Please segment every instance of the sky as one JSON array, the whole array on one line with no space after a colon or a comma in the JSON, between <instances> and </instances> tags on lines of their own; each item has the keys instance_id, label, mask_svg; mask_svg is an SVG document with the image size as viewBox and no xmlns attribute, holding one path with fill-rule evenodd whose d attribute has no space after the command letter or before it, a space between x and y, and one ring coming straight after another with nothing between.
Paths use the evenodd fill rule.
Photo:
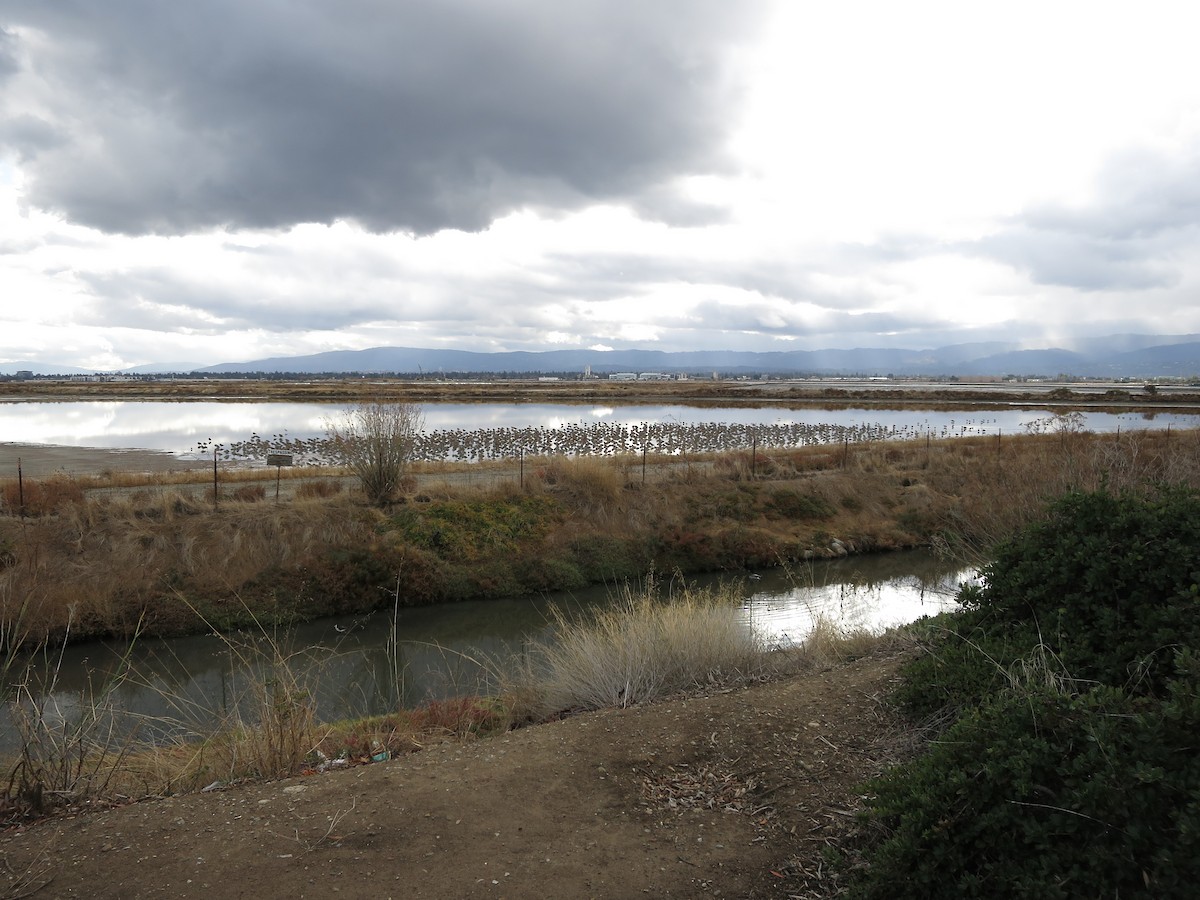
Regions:
<instances>
[{"instance_id":1,"label":"sky","mask_svg":"<svg viewBox=\"0 0 1200 900\"><path fill-rule=\"evenodd\" d=\"M1089 335L1200 333L1200 5L1191 0L989 2L748 0L265 0L0 0L0 362L42 361L106 371L147 364L204 364L387 346L493 351L592 348L788 350L861 347L930 348L985 340L1064 348Z\"/></svg>"}]
</instances>

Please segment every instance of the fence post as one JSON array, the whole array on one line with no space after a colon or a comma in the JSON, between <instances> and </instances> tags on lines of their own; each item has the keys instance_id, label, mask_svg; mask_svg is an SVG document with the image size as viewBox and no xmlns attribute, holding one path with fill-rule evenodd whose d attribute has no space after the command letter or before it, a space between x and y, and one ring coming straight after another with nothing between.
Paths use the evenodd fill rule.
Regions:
<instances>
[{"instance_id":1,"label":"fence post","mask_svg":"<svg viewBox=\"0 0 1200 900\"><path fill-rule=\"evenodd\" d=\"M643 443L642 470L642 483L646 483L646 465L648 449L649 426L648 425L644 426Z\"/></svg>"},{"instance_id":2,"label":"fence post","mask_svg":"<svg viewBox=\"0 0 1200 900\"><path fill-rule=\"evenodd\" d=\"M23 486L23 476L21 459L19 456L17 461L18 471L18 505L21 517L25 517L25 506Z\"/></svg>"},{"instance_id":3,"label":"fence post","mask_svg":"<svg viewBox=\"0 0 1200 900\"><path fill-rule=\"evenodd\" d=\"M213 455L213 488L214 510L218 505L218 479L217 456L217 450L214 446Z\"/></svg>"}]
</instances>

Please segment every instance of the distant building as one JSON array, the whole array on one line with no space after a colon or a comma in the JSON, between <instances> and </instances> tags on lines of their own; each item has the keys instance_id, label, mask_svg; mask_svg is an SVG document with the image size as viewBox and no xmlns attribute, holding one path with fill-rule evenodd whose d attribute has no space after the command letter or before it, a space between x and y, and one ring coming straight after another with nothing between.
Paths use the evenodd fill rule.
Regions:
<instances>
[{"instance_id":1,"label":"distant building","mask_svg":"<svg viewBox=\"0 0 1200 900\"><path fill-rule=\"evenodd\" d=\"M634 381L638 380L638 375L635 373L612 373L608 376L609 380L624 381Z\"/></svg>"},{"instance_id":2,"label":"distant building","mask_svg":"<svg viewBox=\"0 0 1200 900\"><path fill-rule=\"evenodd\" d=\"M646 372L638 375L636 380L643 381L661 381L670 380L670 376L662 373Z\"/></svg>"},{"instance_id":3,"label":"distant building","mask_svg":"<svg viewBox=\"0 0 1200 900\"><path fill-rule=\"evenodd\" d=\"M34 373L30 370L19 370L15 372L15 378L24 380L27 379L31 379L34 377Z\"/></svg>"}]
</instances>

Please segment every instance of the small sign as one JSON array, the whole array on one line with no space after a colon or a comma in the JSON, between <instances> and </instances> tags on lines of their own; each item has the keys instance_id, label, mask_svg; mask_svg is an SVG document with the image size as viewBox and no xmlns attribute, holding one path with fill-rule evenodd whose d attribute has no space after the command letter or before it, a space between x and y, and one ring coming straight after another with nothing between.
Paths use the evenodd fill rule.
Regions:
<instances>
[{"instance_id":1,"label":"small sign","mask_svg":"<svg viewBox=\"0 0 1200 900\"><path fill-rule=\"evenodd\" d=\"M266 459L266 465L280 467L293 465L293 455L285 453L268 453Z\"/></svg>"}]
</instances>

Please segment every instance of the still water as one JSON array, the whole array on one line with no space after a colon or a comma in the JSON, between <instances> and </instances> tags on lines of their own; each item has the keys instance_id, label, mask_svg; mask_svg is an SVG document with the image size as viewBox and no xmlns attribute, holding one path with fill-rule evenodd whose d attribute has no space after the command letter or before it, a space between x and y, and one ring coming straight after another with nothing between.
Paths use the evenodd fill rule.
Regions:
<instances>
[{"instance_id":1,"label":"still water","mask_svg":"<svg viewBox=\"0 0 1200 900\"><path fill-rule=\"evenodd\" d=\"M267 438L278 433L299 441L325 436L328 422L343 412L343 405L315 403L116 401L76 401L60 402L0 401L0 441L102 448L159 450L186 456L197 456L197 444L203 440L226 445L258 435ZM530 427L552 429L600 423L633 426L662 423L752 425L802 424L855 427L870 426L895 434L947 437L1023 433L1030 423L1053 415L1049 409L955 410L754 407L662 405L479 404L423 403L426 432ZM1200 415L1177 413L1121 413L1083 412L1085 428L1097 432L1200 427Z\"/></svg>"},{"instance_id":2,"label":"still water","mask_svg":"<svg viewBox=\"0 0 1200 900\"><path fill-rule=\"evenodd\" d=\"M317 621L269 637L292 656L293 667L316 699L319 718L326 720L380 713L432 699L488 690L488 671L497 661L521 654L531 641L552 641L551 606L584 616L587 610L611 601L612 590L599 588L570 594L491 600L400 610L393 623L392 611ZM170 730L201 731L246 703L252 673L262 673L264 636L225 639L210 635L166 640L141 640L131 647L96 643L70 647L46 663L59 671L52 690L40 692L51 718L73 720L110 679L124 654L133 673L110 689L114 708L145 721L170 724ZM847 629L879 630L952 608L958 585L975 577L975 572L918 550L815 563L787 572L772 569L741 579L743 620L769 645L783 647L802 641L819 616ZM0 716L0 750L11 749L15 739L6 708Z\"/></svg>"}]
</instances>

